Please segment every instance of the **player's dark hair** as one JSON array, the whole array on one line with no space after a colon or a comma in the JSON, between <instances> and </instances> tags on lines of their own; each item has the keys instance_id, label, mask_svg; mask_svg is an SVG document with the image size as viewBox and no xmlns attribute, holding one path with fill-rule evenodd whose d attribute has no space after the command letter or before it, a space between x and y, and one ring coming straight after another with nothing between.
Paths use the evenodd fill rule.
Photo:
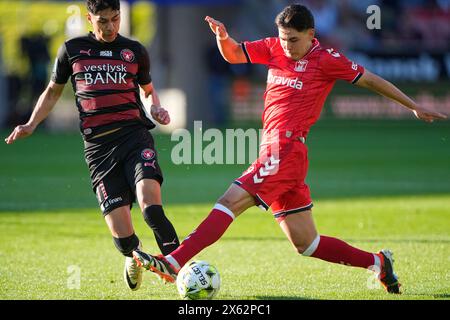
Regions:
<instances>
[{"instance_id":1,"label":"player's dark hair","mask_svg":"<svg viewBox=\"0 0 450 320\"><path fill-rule=\"evenodd\" d=\"M110 8L112 10L120 10L120 0L86 0L86 4L87 8L90 13L96 14L100 11Z\"/></svg>"},{"instance_id":2,"label":"player's dark hair","mask_svg":"<svg viewBox=\"0 0 450 320\"><path fill-rule=\"evenodd\" d=\"M279 27L284 28L292 28L300 32L302 32L306 30L314 27L314 18L310 10L306 7L302 5L298 4L293 4L284 8L277 16L275 20L275 24Z\"/></svg>"}]
</instances>

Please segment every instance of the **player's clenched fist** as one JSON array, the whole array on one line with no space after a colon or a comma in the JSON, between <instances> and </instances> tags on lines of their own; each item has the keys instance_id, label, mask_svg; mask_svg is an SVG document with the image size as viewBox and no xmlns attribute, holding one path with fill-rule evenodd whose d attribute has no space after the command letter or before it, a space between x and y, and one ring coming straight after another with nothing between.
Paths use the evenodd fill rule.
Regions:
<instances>
[{"instance_id":1,"label":"player's clenched fist","mask_svg":"<svg viewBox=\"0 0 450 320\"><path fill-rule=\"evenodd\" d=\"M215 35L221 39L225 39L226 38L228 34L224 24L219 21L214 19L214 18L207 16L205 18L206 23L207 21L212 31Z\"/></svg>"},{"instance_id":2,"label":"player's clenched fist","mask_svg":"<svg viewBox=\"0 0 450 320\"><path fill-rule=\"evenodd\" d=\"M170 118L169 114L167 110L161 107L154 105L152 105L151 110L151 114L154 120L161 124L166 125L170 123Z\"/></svg>"}]
</instances>

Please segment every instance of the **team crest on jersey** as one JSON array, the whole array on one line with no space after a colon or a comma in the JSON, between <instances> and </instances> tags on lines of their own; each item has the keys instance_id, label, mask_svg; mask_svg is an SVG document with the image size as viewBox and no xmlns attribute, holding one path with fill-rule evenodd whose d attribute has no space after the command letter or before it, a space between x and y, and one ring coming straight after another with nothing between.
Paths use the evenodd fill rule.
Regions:
<instances>
[{"instance_id":1,"label":"team crest on jersey","mask_svg":"<svg viewBox=\"0 0 450 320\"><path fill-rule=\"evenodd\" d=\"M148 148L146 149L144 149L141 153L141 157L145 160L150 160L154 158L155 154L155 153L152 149Z\"/></svg>"},{"instance_id":2,"label":"team crest on jersey","mask_svg":"<svg viewBox=\"0 0 450 320\"><path fill-rule=\"evenodd\" d=\"M295 63L294 71L295 70L297 72L305 72L307 64L308 64L308 61L306 60L300 60Z\"/></svg>"},{"instance_id":3,"label":"team crest on jersey","mask_svg":"<svg viewBox=\"0 0 450 320\"><path fill-rule=\"evenodd\" d=\"M129 49L123 49L120 53L121 59L127 62L133 62L135 58L134 52Z\"/></svg>"}]
</instances>

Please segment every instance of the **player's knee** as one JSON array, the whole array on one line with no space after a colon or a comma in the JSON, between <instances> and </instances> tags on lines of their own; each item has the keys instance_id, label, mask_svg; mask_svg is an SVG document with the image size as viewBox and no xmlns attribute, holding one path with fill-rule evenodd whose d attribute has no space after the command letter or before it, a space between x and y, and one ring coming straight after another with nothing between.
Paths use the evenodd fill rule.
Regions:
<instances>
[{"instance_id":1,"label":"player's knee","mask_svg":"<svg viewBox=\"0 0 450 320\"><path fill-rule=\"evenodd\" d=\"M314 246L316 237L307 237L309 238L302 239L292 243L297 253L303 255L308 255L304 253L306 253L310 251L312 246Z\"/></svg>"},{"instance_id":2,"label":"player's knee","mask_svg":"<svg viewBox=\"0 0 450 320\"><path fill-rule=\"evenodd\" d=\"M143 210L143 215L144 219L151 228L156 227L164 223L167 219L167 218L161 205L150 205Z\"/></svg>"},{"instance_id":3,"label":"player's knee","mask_svg":"<svg viewBox=\"0 0 450 320\"><path fill-rule=\"evenodd\" d=\"M225 195L223 195L217 200L217 204L218 203L222 205L231 210L231 206L232 208L235 204L235 201L234 201Z\"/></svg>"},{"instance_id":4,"label":"player's knee","mask_svg":"<svg viewBox=\"0 0 450 320\"><path fill-rule=\"evenodd\" d=\"M301 242L299 243L294 243L293 245L296 252L301 255L305 252L308 247L308 246L305 242Z\"/></svg>"},{"instance_id":5,"label":"player's knee","mask_svg":"<svg viewBox=\"0 0 450 320\"><path fill-rule=\"evenodd\" d=\"M254 201L252 197L251 196L247 197L241 195L237 195L232 193L225 193L224 195L220 197L217 201L217 203L222 205L229 209L236 217L239 215L248 208L254 205Z\"/></svg>"},{"instance_id":6,"label":"player's knee","mask_svg":"<svg viewBox=\"0 0 450 320\"><path fill-rule=\"evenodd\" d=\"M161 203L160 184L157 180L153 179L141 179L136 186L137 200L138 198L139 206L143 212L145 208L157 203Z\"/></svg>"},{"instance_id":7,"label":"player's knee","mask_svg":"<svg viewBox=\"0 0 450 320\"><path fill-rule=\"evenodd\" d=\"M123 238L119 238L113 237L114 245L115 243L116 248L125 256L131 257L132 255L133 250L137 249L139 246L139 239L134 233L131 236Z\"/></svg>"}]
</instances>

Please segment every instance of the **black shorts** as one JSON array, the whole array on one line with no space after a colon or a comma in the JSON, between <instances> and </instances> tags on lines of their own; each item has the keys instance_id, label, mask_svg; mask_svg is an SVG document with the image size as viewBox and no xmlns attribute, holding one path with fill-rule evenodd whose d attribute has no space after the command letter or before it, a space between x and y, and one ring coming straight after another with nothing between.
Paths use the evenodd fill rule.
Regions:
<instances>
[{"instance_id":1,"label":"black shorts","mask_svg":"<svg viewBox=\"0 0 450 320\"><path fill-rule=\"evenodd\" d=\"M161 185L163 181L163 176L157 160L157 155L154 145L154 140L148 129L141 127L124 127L118 131L85 143L85 159L89 167L92 185L94 193L96 193L99 204L104 215L119 207L127 205L132 205L136 197L136 183L145 178L157 180Z\"/></svg>"}]
</instances>

